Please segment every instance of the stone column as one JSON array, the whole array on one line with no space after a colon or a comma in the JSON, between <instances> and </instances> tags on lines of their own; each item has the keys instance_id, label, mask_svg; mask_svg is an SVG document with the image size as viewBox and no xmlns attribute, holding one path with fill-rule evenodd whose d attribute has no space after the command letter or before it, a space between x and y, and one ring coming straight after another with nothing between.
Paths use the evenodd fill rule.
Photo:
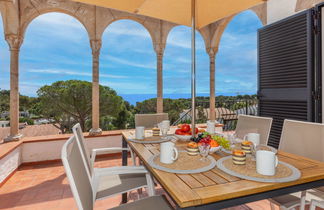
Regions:
<instances>
[{"instance_id":1,"label":"stone column","mask_svg":"<svg viewBox=\"0 0 324 210\"><path fill-rule=\"evenodd\" d=\"M159 45L156 45L155 50L157 57L157 113L163 113L163 57L165 45L161 44L157 44Z\"/></svg>"},{"instance_id":2,"label":"stone column","mask_svg":"<svg viewBox=\"0 0 324 210\"><path fill-rule=\"evenodd\" d=\"M162 53L158 53L157 56L157 113L163 113L163 55Z\"/></svg>"},{"instance_id":3,"label":"stone column","mask_svg":"<svg viewBox=\"0 0 324 210\"><path fill-rule=\"evenodd\" d=\"M10 49L10 135L4 141L19 140L22 136L19 132L19 52L23 39L20 35L10 34L5 37Z\"/></svg>"},{"instance_id":4,"label":"stone column","mask_svg":"<svg viewBox=\"0 0 324 210\"><path fill-rule=\"evenodd\" d=\"M215 56L217 51L215 50L208 50L209 57L210 61L210 114L209 119L211 120L215 120Z\"/></svg>"},{"instance_id":5,"label":"stone column","mask_svg":"<svg viewBox=\"0 0 324 210\"><path fill-rule=\"evenodd\" d=\"M100 118L99 107L100 107L99 102L99 61L100 51L102 44L101 40L90 40L90 42L92 50L92 58L93 62L92 71L92 127L90 131L90 135L94 136L99 135L103 132L102 131L99 125Z\"/></svg>"}]
</instances>

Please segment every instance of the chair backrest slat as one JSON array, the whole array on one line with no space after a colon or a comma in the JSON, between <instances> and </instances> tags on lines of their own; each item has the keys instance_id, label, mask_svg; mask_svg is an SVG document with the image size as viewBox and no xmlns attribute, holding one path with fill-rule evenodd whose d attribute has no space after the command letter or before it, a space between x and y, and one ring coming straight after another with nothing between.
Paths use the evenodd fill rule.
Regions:
<instances>
[{"instance_id":1,"label":"chair backrest slat","mask_svg":"<svg viewBox=\"0 0 324 210\"><path fill-rule=\"evenodd\" d=\"M64 145L62 149L61 157L72 192L77 204L78 208L81 210L92 210L94 205L93 192L91 183L87 174L86 167L82 159L82 155L79 147L77 144L75 136L72 136Z\"/></svg>"},{"instance_id":2,"label":"chair backrest slat","mask_svg":"<svg viewBox=\"0 0 324 210\"><path fill-rule=\"evenodd\" d=\"M260 135L260 144L267 144L271 128L272 122L272 118L254 116L246 115L239 115L237 124L235 132L237 136L238 137L242 139L246 134L251 133L259 133Z\"/></svg>"},{"instance_id":3,"label":"chair backrest slat","mask_svg":"<svg viewBox=\"0 0 324 210\"><path fill-rule=\"evenodd\" d=\"M155 126L159 123L163 121L164 120L168 120L168 113L159 113L155 114L136 114L135 117L135 125L138 126L143 126L147 129L153 128Z\"/></svg>"},{"instance_id":4,"label":"chair backrest slat","mask_svg":"<svg viewBox=\"0 0 324 210\"><path fill-rule=\"evenodd\" d=\"M87 173L89 176L90 179L92 175L92 169L90 157L90 153L87 146L86 145L85 139L83 135L82 129L79 123L75 124L72 129L74 135L76 138L77 144L79 145L82 155L82 160L85 162Z\"/></svg>"},{"instance_id":5,"label":"chair backrest slat","mask_svg":"<svg viewBox=\"0 0 324 210\"><path fill-rule=\"evenodd\" d=\"M298 121L290 120L285 120L283 126L282 133L279 146L279 150L298 155L324 162L324 124L307 122Z\"/></svg>"}]
</instances>

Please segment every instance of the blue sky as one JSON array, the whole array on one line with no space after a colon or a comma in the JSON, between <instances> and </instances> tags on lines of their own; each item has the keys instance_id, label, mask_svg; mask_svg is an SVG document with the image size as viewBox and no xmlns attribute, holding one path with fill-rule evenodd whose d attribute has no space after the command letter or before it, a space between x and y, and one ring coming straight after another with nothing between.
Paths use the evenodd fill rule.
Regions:
<instances>
[{"instance_id":1,"label":"blue sky","mask_svg":"<svg viewBox=\"0 0 324 210\"><path fill-rule=\"evenodd\" d=\"M20 60L20 93L35 97L37 89L46 84L50 84L58 80L77 79L91 81L92 64L91 51L87 34L82 25L74 18L64 14L56 13L49 13L38 17L30 24L25 35L25 39L21 49ZM100 61L100 83L112 87L120 94L136 94L140 93L151 94L156 94L156 58L149 33L138 23L128 20L120 20L110 25L106 30L103 36L103 44ZM262 26L256 15L250 10L237 15L230 23L224 32L216 59L216 94L243 94L256 92L256 65L257 59L256 54L256 30ZM190 73L191 69L190 38L190 28L183 26L177 26L170 32L164 56L164 94L181 94L190 92ZM198 33L197 38L197 93L209 93L209 59L205 51L202 37ZM9 89L9 56L8 45L4 40L3 29L1 20L0 27L0 89Z\"/></svg>"}]
</instances>

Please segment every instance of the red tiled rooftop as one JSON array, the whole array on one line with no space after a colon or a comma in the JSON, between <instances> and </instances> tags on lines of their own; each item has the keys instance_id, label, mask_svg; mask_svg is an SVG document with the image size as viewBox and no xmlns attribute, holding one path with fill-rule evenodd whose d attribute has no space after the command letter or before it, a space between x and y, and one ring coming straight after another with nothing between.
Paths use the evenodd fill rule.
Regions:
<instances>
[{"instance_id":1,"label":"red tiled rooftop","mask_svg":"<svg viewBox=\"0 0 324 210\"><path fill-rule=\"evenodd\" d=\"M41 136L52 135L56 135L61 133L59 129L53 125L51 124L45 124L43 125L28 125L25 127L19 130L20 134L21 134L25 137L32 137ZM10 127L3 127L5 128L0 128L0 142L10 134Z\"/></svg>"},{"instance_id":2,"label":"red tiled rooftop","mask_svg":"<svg viewBox=\"0 0 324 210\"><path fill-rule=\"evenodd\" d=\"M70 189L63 167L61 163L54 163L50 164L34 165L30 166L26 165L20 167L16 173L0 188L0 209L5 209L26 210L30 209L37 210L44 210L42 209L50 210L54 209L59 210L63 210L67 209L71 210L77 208ZM105 199L96 202L95 209L107 209L119 205L121 201L121 196L117 196ZM231 209L239 210L252 209L259 210L270 209L269 201L264 200L236 207ZM121 158L104 158L96 162L96 167L105 167L121 165ZM130 201L137 200L139 195L135 191L130 194ZM163 194L164 192L160 187L157 191L158 194Z\"/></svg>"}]
</instances>

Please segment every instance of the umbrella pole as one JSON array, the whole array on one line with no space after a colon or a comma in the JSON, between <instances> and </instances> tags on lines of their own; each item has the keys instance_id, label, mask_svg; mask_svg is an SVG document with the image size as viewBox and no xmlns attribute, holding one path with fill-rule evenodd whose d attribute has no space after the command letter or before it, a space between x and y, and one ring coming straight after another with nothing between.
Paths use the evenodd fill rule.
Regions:
<instances>
[{"instance_id":1,"label":"umbrella pole","mask_svg":"<svg viewBox=\"0 0 324 210\"><path fill-rule=\"evenodd\" d=\"M191 11L192 25L191 30L192 28L191 41L191 48L192 50L191 55L192 59L191 74L191 87L192 113L192 137L195 137L195 130L196 110L196 65L196 49L195 51L196 46L195 39L196 19L196 0L191 0L192 5L191 6Z\"/></svg>"}]
</instances>

